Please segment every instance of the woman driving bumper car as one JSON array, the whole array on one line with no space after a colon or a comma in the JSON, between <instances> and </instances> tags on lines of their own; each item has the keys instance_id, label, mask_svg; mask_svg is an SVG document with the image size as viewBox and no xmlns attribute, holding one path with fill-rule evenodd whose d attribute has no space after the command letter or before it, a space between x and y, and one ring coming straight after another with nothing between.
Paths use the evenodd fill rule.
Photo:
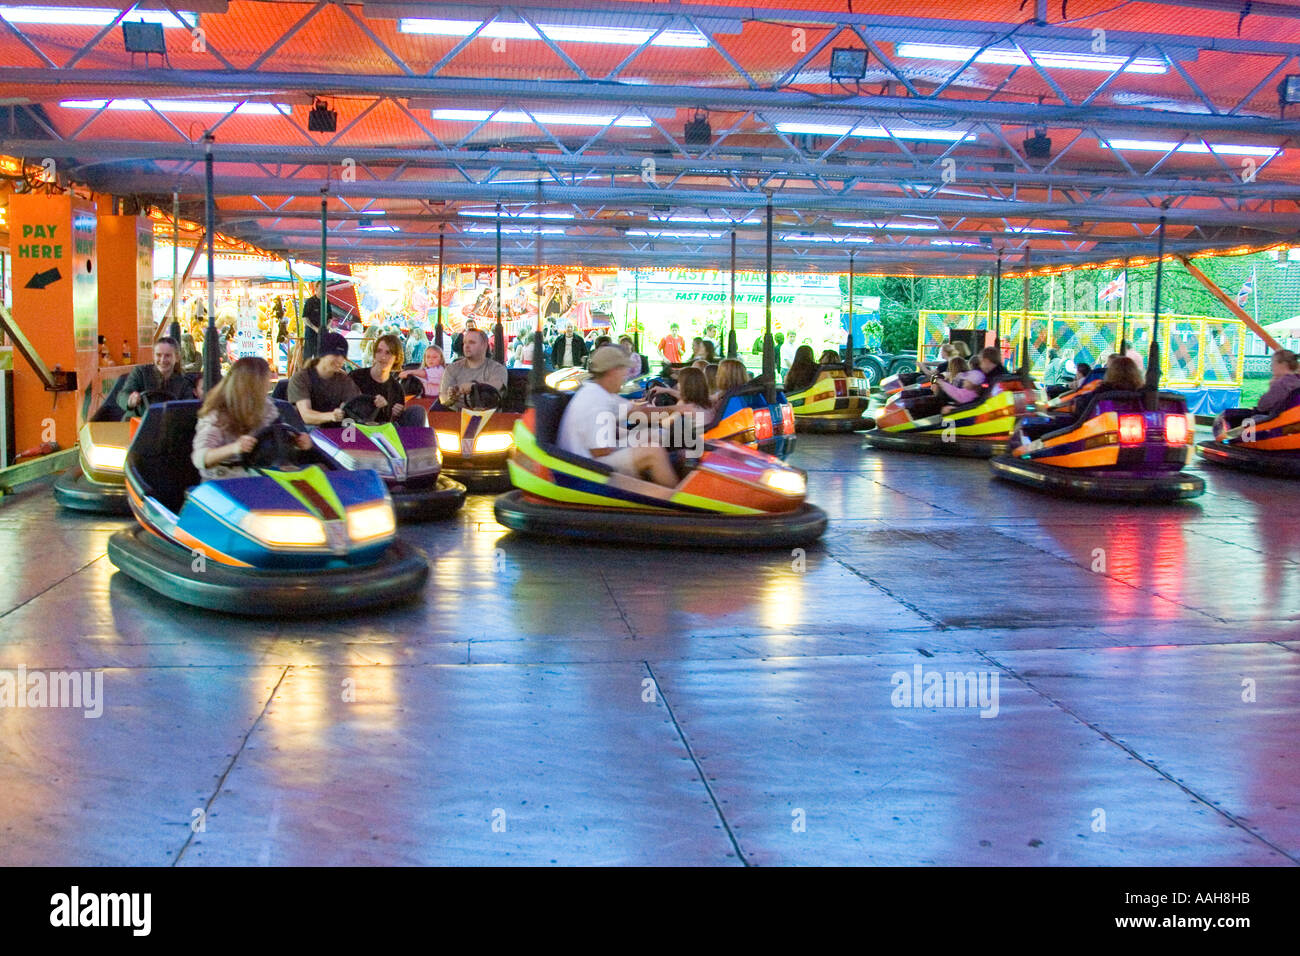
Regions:
<instances>
[{"instance_id":1,"label":"woman driving bumper car","mask_svg":"<svg viewBox=\"0 0 1300 956\"><path fill-rule=\"evenodd\" d=\"M1300 358L1291 350L1278 350L1273 355L1271 364L1272 374L1270 386L1252 409L1229 409L1219 415L1214 424L1214 439L1196 445L1197 453L1207 461L1280 477L1300 477Z\"/></svg>"},{"instance_id":2,"label":"woman driving bumper car","mask_svg":"<svg viewBox=\"0 0 1300 956\"><path fill-rule=\"evenodd\" d=\"M509 468L517 490L496 500L496 519L510 529L537 535L663 546L726 547L784 547L816 540L825 528L826 514L805 502L805 475L772 457L731 442L710 442L673 457L655 442L654 432L627 433L626 418L633 407L616 396L628 370L627 357L614 346L594 353L589 368L593 377L573 395L549 392L535 395L535 404L516 427L516 441Z\"/></svg>"},{"instance_id":3,"label":"woman driving bumper car","mask_svg":"<svg viewBox=\"0 0 1300 956\"><path fill-rule=\"evenodd\" d=\"M198 401L177 401L150 407L126 456L126 481L131 508L140 524L109 539L108 559L127 576L167 597L203 608L248 615L309 616L396 601L418 595L429 573L425 556L396 539L392 502L380 477L373 471L347 472L293 464L297 452L285 435L302 424L295 409L286 403L277 405L282 419L256 434L252 453L242 455L243 475L202 481L191 457L200 452L209 463L223 450L220 445L194 448L199 415Z\"/></svg>"}]
</instances>

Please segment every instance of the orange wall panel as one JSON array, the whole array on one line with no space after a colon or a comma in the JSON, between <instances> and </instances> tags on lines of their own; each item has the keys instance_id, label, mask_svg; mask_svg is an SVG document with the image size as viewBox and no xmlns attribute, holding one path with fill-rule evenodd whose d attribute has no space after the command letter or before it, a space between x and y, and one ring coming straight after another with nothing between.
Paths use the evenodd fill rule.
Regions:
<instances>
[{"instance_id":1,"label":"orange wall panel","mask_svg":"<svg viewBox=\"0 0 1300 956\"><path fill-rule=\"evenodd\" d=\"M152 271L153 237L148 217L102 214L98 216L97 242L99 281L99 334L104 335L109 350L115 362L121 363L124 341L129 347L132 365L152 362Z\"/></svg>"}]
</instances>

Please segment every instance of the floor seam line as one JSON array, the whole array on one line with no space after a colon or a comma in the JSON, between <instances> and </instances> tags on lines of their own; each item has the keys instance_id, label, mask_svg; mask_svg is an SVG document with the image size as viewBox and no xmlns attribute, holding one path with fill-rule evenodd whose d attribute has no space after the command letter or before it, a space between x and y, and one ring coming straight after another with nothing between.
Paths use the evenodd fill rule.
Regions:
<instances>
[{"instance_id":1,"label":"floor seam line","mask_svg":"<svg viewBox=\"0 0 1300 956\"><path fill-rule=\"evenodd\" d=\"M980 651L981 656L1030 689L1042 699L1094 733L1123 751L1235 826L1239 828L1293 863L1300 864L1300 860L1238 819L1234 815L1174 778L1170 773L1157 766L1098 725L1089 722L1069 706L1050 696L1029 680L987 653Z\"/></svg>"},{"instance_id":2,"label":"floor seam line","mask_svg":"<svg viewBox=\"0 0 1300 956\"><path fill-rule=\"evenodd\" d=\"M638 636L636 632L618 600L603 571L598 568L597 572L606 591L619 614L628 632L629 638L633 640L637 640Z\"/></svg>"},{"instance_id":3,"label":"floor seam line","mask_svg":"<svg viewBox=\"0 0 1300 956\"><path fill-rule=\"evenodd\" d=\"M917 606L896 595L891 590L857 569L850 565L828 549L826 552L830 559L852 574L880 591L894 601L931 624L935 628L941 632L949 629L942 620L934 617Z\"/></svg>"},{"instance_id":4,"label":"floor seam line","mask_svg":"<svg viewBox=\"0 0 1300 956\"><path fill-rule=\"evenodd\" d=\"M656 690L687 754L691 760L740 863L747 868L752 865L746 858L711 786L707 776L676 717L660 683L648 660L642 660L643 665L653 681Z\"/></svg>"},{"instance_id":5,"label":"floor seam line","mask_svg":"<svg viewBox=\"0 0 1300 956\"><path fill-rule=\"evenodd\" d=\"M97 556L46 587L26 600L0 614L1 619L22 608L51 590L95 563L107 557L106 553Z\"/></svg>"},{"instance_id":6,"label":"floor seam line","mask_svg":"<svg viewBox=\"0 0 1300 956\"><path fill-rule=\"evenodd\" d=\"M266 715L272 701L293 665L285 665L275 685L269 693L262 709L252 723L219 779L211 795L203 807L203 819L205 824L212 806L239 758L246 748L249 740ZM190 833L171 864L174 867L178 865L194 839L196 832L191 826Z\"/></svg>"}]
</instances>

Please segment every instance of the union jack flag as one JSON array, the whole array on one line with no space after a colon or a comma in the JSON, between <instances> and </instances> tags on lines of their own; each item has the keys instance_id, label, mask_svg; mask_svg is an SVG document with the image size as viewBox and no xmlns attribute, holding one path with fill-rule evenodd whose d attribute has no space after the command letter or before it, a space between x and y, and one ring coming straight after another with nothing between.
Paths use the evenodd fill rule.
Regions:
<instances>
[{"instance_id":1,"label":"union jack flag","mask_svg":"<svg viewBox=\"0 0 1300 956\"><path fill-rule=\"evenodd\" d=\"M1123 297L1125 288L1125 273L1122 272L1103 288L1100 294L1100 301L1105 302L1121 299Z\"/></svg>"},{"instance_id":2,"label":"union jack flag","mask_svg":"<svg viewBox=\"0 0 1300 956\"><path fill-rule=\"evenodd\" d=\"M1236 295L1236 301L1238 306L1242 306L1254 292L1254 282L1253 278L1247 278Z\"/></svg>"}]
</instances>

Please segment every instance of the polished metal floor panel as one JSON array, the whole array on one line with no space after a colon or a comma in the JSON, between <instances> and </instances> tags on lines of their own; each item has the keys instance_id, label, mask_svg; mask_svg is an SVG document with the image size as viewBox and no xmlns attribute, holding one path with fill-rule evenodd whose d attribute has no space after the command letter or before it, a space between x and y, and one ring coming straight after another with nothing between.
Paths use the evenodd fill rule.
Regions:
<instances>
[{"instance_id":1,"label":"polished metal floor panel","mask_svg":"<svg viewBox=\"0 0 1300 956\"><path fill-rule=\"evenodd\" d=\"M490 496L473 496L455 520L400 531L428 554L433 571L421 601L376 612L293 621L251 621L198 611L163 600L113 571L105 543L120 521L58 510L47 484L30 487L0 505L0 674L69 669L102 674L104 713L0 706L0 862L114 864L911 864L1296 864L1300 859L1300 506L1295 484L1207 468L1204 498L1169 508L1066 502L992 480L986 463L870 450L855 436L802 436L793 463L809 470L810 496L832 519L823 543L802 553L717 554L552 544L509 536L493 521ZM899 701L911 679L998 678L995 717L950 700Z\"/></svg>"}]
</instances>

